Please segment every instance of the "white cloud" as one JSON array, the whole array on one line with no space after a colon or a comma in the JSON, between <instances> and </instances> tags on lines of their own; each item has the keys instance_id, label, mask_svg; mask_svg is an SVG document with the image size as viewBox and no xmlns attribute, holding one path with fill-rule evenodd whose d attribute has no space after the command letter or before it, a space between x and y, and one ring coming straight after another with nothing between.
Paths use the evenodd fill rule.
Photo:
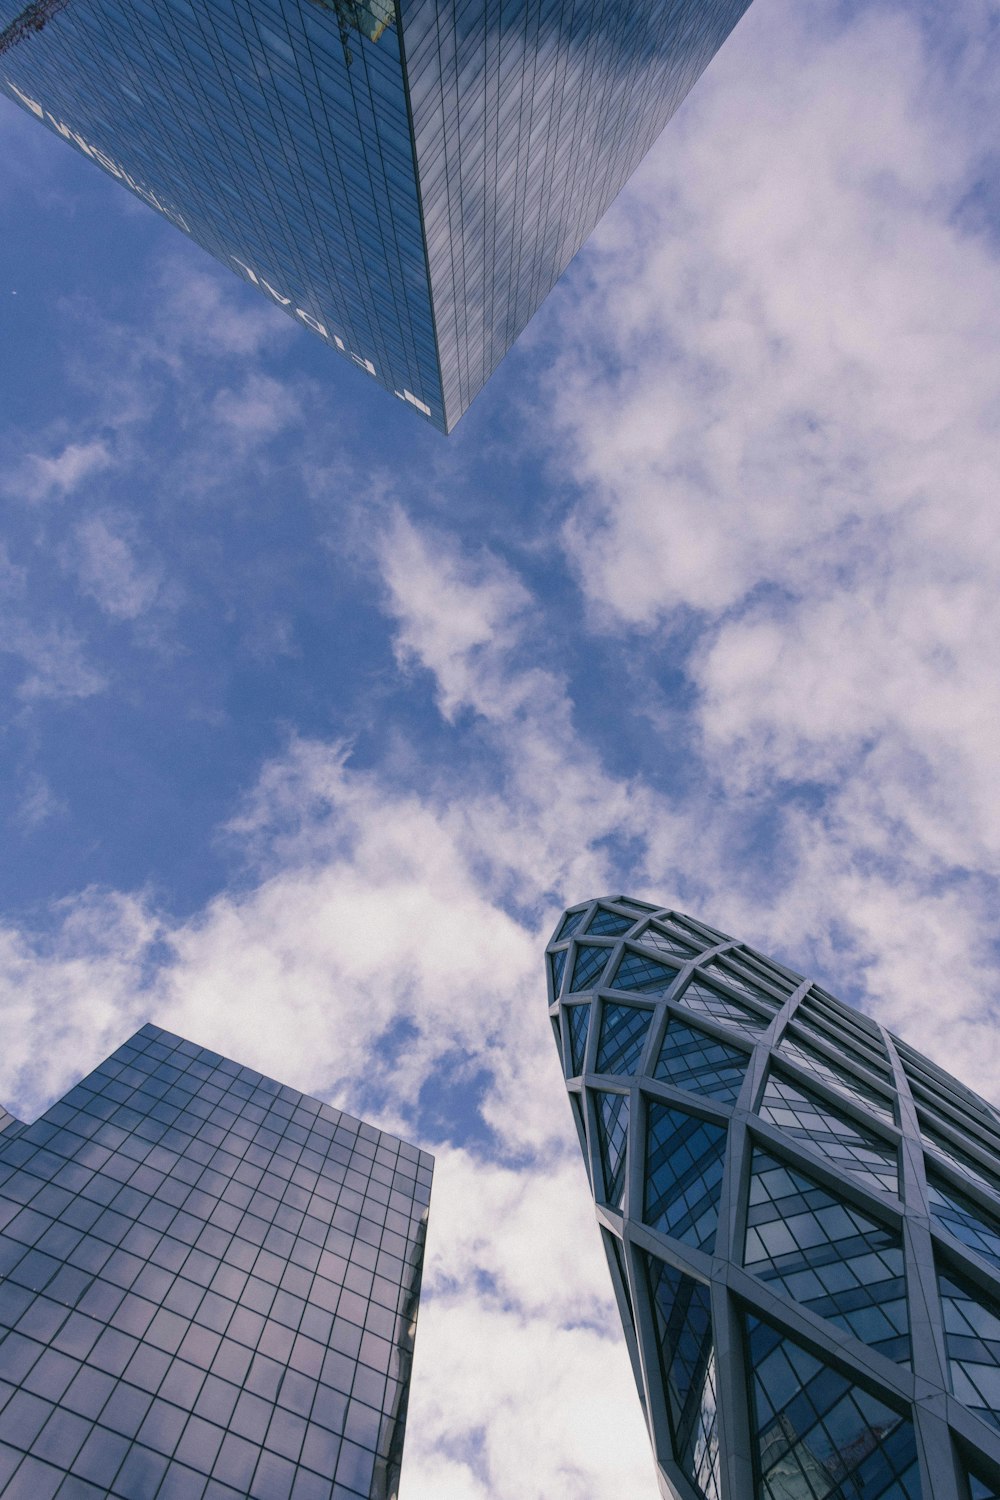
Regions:
<instances>
[{"instance_id":1,"label":"white cloud","mask_svg":"<svg viewBox=\"0 0 1000 1500\"><path fill-rule=\"evenodd\" d=\"M107 685L106 676L88 661L81 641L72 629L63 625L35 628L16 619L8 621L5 637L0 643L0 653L10 654L21 662L24 673L16 691L18 698L24 702L83 699L104 691Z\"/></svg>"},{"instance_id":2,"label":"white cloud","mask_svg":"<svg viewBox=\"0 0 1000 1500\"><path fill-rule=\"evenodd\" d=\"M558 423L552 462L579 486L562 535L594 627L619 638L638 678L664 660L686 672L694 701L682 725L704 826L697 850L671 852L671 861L699 876L719 923L828 966L832 987L857 979L881 1013L984 1089L994 1086L996 1054L983 984L993 969L1000 851L999 702L994 643L1000 631L1000 551L995 522L1000 370L996 248L960 211L995 138L974 7L952 16L949 49L935 50L916 13L887 7L853 14L754 6L602 230L556 325L563 347L547 389ZM947 980L936 977L946 955L957 961Z\"/></svg>"},{"instance_id":3,"label":"white cloud","mask_svg":"<svg viewBox=\"0 0 1000 1500\"><path fill-rule=\"evenodd\" d=\"M535 1495L607 1500L653 1492L654 1482L545 1015L540 948L559 905L627 881L637 893L677 902L858 994L882 1018L982 1090L996 1088L998 1052L995 1000L997 619L995 267L985 240L961 233L953 214L973 161L912 18L886 8L835 21L780 4L753 9L582 266L540 425L557 430L552 466L577 492L563 542L598 627L630 654L608 708L638 715L663 668L686 670L694 706L673 708L662 750L689 757L679 782L612 771L587 737L546 644L568 619L490 549L377 505L375 550L398 663L435 698L450 751L438 763L397 739L376 769L357 769L346 745L296 737L263 768L226 833L243 858L240 878L187 921L171 921L141 895L91 895L61 907L51 935L4 934L2 981L19 1044L3 1060L3 1086L12 1102L53 1096L146 1016L301 1087L324 1094L409 1134L426 1080L481 1072L480 1112L493 1131L489 1148L460 1147L471 1103L462 1095L439 1157L404 1482L411 1500L530 1500ZM155 357L182 372L187 351L256 354L279 327L277 311L242 312L210 274L178 281ZM297 421L287 390L256 375L205 405L216 427L257 436ZM95 546L96 569L121 613L147 607L131 555ZM31 670L52 692L87 683L85 662L67 641Z\"/></svg>"},{"instance_id":4,"label":"white cloud","mask_svg":"<svg viewBox=\"0 0 1000 1500\"><path fill-rule=\"evenodd\" d=\"M213 404L213 412L219 423L230 430L242 443L250 445L272 438L303 419L301 405L294 393L275 379L255 372L248 376L240 390L224 389L218 393Z\"/></svg>"},{"instance_id":5,"label":"white cloud","mask_svg":"<svg viewBox=\"0 0 1000 1500\"><path fill-rule=\"evenodd\" d=\"M103 611L114 618L132 620L149 610L161 596L162 580L159 569L143 565L137 557L134 538L129 535L132 528L125 519L95 512L79 522L73 533L73 545L68 551L68 559L79 580L82 591L94 599Z\"/></svg>"},{"instance_id":6,"label":"white cloud","mask_svg":"<svg viewBox=\"0 0 1000 1500\"><path fill-rule=\"evenodd\" d=\"M75 491L90 476L108 470L114 464L114 459L104 440L94 439L87 442L70 442L52 456L34 454L26 456L18 470L3 483L4 492L11 496L37 502L53 498L64 498Z\"/></svg>"},{"instance_id":7,"label":"white cloud","mask_svg":"<svg viewBox=\"0 0 1000 1500\"><path fill-rule=\"evenodd\" d=\"M46 778L36 771L26 775L14 821L24 830L30 832L53 818L61 816L68 810L64 800L59 798Z\"/></svg>"}]
</instances>

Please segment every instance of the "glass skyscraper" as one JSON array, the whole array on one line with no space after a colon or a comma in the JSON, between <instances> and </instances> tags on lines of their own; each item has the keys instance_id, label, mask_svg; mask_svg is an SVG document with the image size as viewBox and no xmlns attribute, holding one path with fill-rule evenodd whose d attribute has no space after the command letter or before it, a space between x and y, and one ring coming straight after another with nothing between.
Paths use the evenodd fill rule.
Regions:
<instances>
[{"instance_id":1,"label":"glass skyscraper","mask_svg":"<svg viewBox=\"0 0 1000 1500\"><path fill-rule=\"evenodd\" d=\"M358 0L6 0L0 0L0 89L439 428L450 430L495 368L744 11L747 0Z\"/></svg>"},{"instance_id":2,"label":"glass skyscraper","mask_svg":"<svg viewBox=\"0 0 1000 1500\"><path fill-rule=\"evenodd\" d=\"M547 951L549 1010L663 1494L678 1500L997 1500L1000 1495L1000 1113L877 1023L771 959L682 914L614 896L571 909L561 920Z\"/></svg>"},{"instance_id":3,"label":"glass skyscraper","mask_svg":"<svg viewBox=\"0 0 1000 1500\"><path fill-rule=\"evenodd\" d=\"M432 1165L428 1155L343 1113L148 1024L31 1125L5 1117L0 1126L0 1489L6 1500L99 1500L391 1500L397 1492Z\"/></svg>"}]
</instances>

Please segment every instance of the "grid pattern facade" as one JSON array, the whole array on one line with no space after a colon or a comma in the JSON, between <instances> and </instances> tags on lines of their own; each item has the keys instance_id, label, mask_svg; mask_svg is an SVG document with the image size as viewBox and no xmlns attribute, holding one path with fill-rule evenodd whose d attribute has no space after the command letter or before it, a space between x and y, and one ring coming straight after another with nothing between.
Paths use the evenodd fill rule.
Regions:
<instances>
[{"instance_id":1,"label":"grid pattern facade","mask_svg":"<svg viewBox=\"0 0 1000 1500\"><path fill-rule=\"evenodd\" d=\"M688 1500L985 1500L1000 1495L1000 1112L863 1014L777 962L680 913L612 896L566 912L547 950L549 1011L664 1497Z\"/></svg>"},{"instance_id":2,"label":"grid pattern facade","mask_svg":"<svg viewBox=\"0 0 1000 1500\"><path fill-rule=\"evenodd\" d=\"M7 1123L0 1136L0 1489L7 1500L175 1500L390 1500L397 1492L432 1165L427 1154L330 1107L148 1024L33 1124Z\"/></svg>"},{"instance_id":3,"label":"grid pattern facade","mask_svg":"<svg viewBox=\"0 0 1000 1500\"><path fill-rule=\"evenodd\" d=\"M391 25L374 41L351 26L341 34L336 9L310 0L74 0L44 28L0 56L0 89L169 218L213 255L440 427L445 420L398 30ZM23 9L24 0L0 0L0 31Z\"/></svg>"},{"instance_id":4,"label":"grid pattern facade","mask_svg":"<svg viewBox=\"0 0 1000 1500\"><path fill-rule=\"evenodd\" d=\"M0 52L0 89L441 429L450 430L493 371L744 11L750 0L409 0L113 0L70 0L43 28ZM25 9L25 0L0 0L0 41Z\"/></svg>"},{"instance_id":5,"label":"grid pattern facade","mask_svg":"<svg viewBox=\"0 0 1000 1500\"><path fill-rule=\"evenodd\" d=\"M441 354L446 407L453 421L465 410L530 319L748 6L743 0L403 0L402 15L433 299Z\"/></svg>"}]
</instances>

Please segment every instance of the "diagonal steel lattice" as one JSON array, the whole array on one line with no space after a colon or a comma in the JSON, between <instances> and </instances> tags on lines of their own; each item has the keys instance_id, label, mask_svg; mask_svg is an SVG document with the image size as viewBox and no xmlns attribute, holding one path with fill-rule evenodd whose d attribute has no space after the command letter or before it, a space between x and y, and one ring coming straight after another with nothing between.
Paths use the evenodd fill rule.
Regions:
<instances>
[{"instance_id":1,"label":"diagonal steel lattice","mask_svg":"<svg viewBox=\"0 0 1000 1500\"><path fill-rule=\"evenodd\" d=\"M568 910L546 950L549 1011L663 1495L674 1500L1000 1500L1000 1111L868 1017L777 962L681 913L615 895Z\"/></svg>"}]
</instances>

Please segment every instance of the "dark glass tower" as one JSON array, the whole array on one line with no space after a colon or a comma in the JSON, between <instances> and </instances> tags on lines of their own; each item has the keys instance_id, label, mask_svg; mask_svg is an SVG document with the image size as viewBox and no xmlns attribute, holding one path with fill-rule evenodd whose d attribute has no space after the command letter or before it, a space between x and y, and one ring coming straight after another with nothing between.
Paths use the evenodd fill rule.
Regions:
<instances>
[{"instance_id":1,"label":"dark glass tower","mask_svg":"<svg viewBox=\"0 0 1000 1500\"><path fill-rule=\"evenodd\" d=\"M550 1013L663 1493L678 1500L999 1500L1000 1484L1000 1113L885 1029L781 965L679 913L616 897L572 909L561 919L547 953Z\"/></svg>"},{"instance_id":2,"label":"dark glass tower","mask_svg":"<svg viewBox=\"0 0 1000 1500\"><path fill-rule=\"evenodd\" d=\"M397 1492L432 1164L428 1155L345 1114L148 1024L32 1125L7 1119L0 1141L0 1490L6 1500L99 1500L245 1500L390 1500Z\"/></svg>"},{"instance_id":3,"label":"dark glass tower","mask_svg":"<svg viewBox=\"0 0 1000 1500\"><path fill-rule=\"evenodd\" d=\"M0 89L442 430L449 430L476 395L746 8L745 0L318 0L0 0Z\"/></svg>"}]
</instances>

